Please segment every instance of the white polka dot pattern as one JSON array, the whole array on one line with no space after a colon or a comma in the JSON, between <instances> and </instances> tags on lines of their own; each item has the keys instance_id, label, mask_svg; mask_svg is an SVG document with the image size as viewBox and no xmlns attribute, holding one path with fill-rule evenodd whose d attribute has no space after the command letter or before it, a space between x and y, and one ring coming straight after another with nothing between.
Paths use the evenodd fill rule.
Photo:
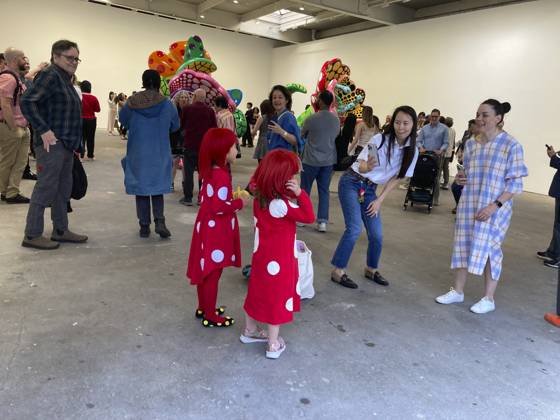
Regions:
<instances>
[{"instance_id":1,"label":"white polka dot pattern","mask_svg":"<svg viewBox=\"0 0 560 420\"><path fill-rule=\"evenodd\" d=\"M301 288L299 280L298 281L296 284L296 292L298 296L301 296Z\"/></svg>"},{"instance_id":2,"label":"white polka dot pattern","mask_svg":"<svg viewBox=\"0 0 560 420\"><path fill-rule=\"evenodd\" d=\"M269 207L269 211L272 217L277 218L282 218L287 215L288 210L287 206L284 200L279 199L275 199L270 202Z\"/></svg>"},{"instance_id":3,"label":"white polka dot pattern","mask_svg":"<svg viewBox=\"0 0 560 420\"><path fill-rule=\"evenodd\" d=\"M257 228L255 228L254 246L254 250L253 253L256 253L258 249L259 245L259 229Z\"/></svg>"},{"instance_id":4,"label":"white polka dot pattern","mask_svg":"<svg viewBox=\"0 0 560 420\"><path fill-rule=\"evenodd\" d=\"M232 255L231 260L233 262L237 261L236 260L236 259L235 255Z\"/></svg>"},{"instance_id":5,"label":"white polka dot pattern","mask_svg":"<svg viewBox=\"0 0 560 420\"><path fill-rule=\"evenodd\" d=\"M215 221L213 220L209 220L208 222L208 226L212 228L215 226Z\"/></svg>"},{"instance_id":6,"label":"white polka dot pattern","mask_svg":"<svg viewBox=\"0 0 560 420\"><path fill-rule=\"evenodd\" d=\"M224 201L227 199L228 195L228 188L226 187L220 187L218 191L218 198L223 201Z\"/></svg>"},{"instance_id":7,"label":"white polka dot pattern","mask_svg":"<svg viewBox=\"0 0 560 420\"><path fill-rule=\"evenodd\" d=\"M231 221L232 230L235 230L235 218L232 218Z\"/></svg>"},{"instance_id":8,"label":"white polka dot pattern","mask_svg":"<svg viewBox=\"0 0 560 420\"><path fill-rule=\"evenodd\" d=\"M213 252L212 250L211 256L212 260L216 263L219 263L223 261L224 259L224 253L220 250L214 250Z\"/></svg>"},{"instance_id":9,"label":"white polka dot pattern","mask_svg":"<svg viewBox=\"0 0 560 420\"><path fill-rule=\"evenodd\" d=\"M292 312L293 310L293 298L289 298L286 302L285 306L287 311Z\"/></svg>"},{"instance_id":10,"label":"white polka dot pattern","mask_svg":"<svg viewBox=\"0 0 560 420\"><path fill-rule=\"evenodd\" d=\"M198 234L200 231L200 222L197 222L196 226L196 230Z\"/></svg>"},{"instance_id":11,"label":"white polka dot pattern","mask_svg":"<svg viewBox=\"0 0 560 420\"><path fill-rule=\"evenodd\" d=\"M212 186L213 185L207 184L207 188L206 190L208 197L212 197L214 194L214 190Z\"/></svg>"},{"instance_id":12,"label":"white polka dot pattern","mask_svg":"<svg viewBox=\"0 0 560 420\"><path fill-rule=\"evenodd\" d=\"M280 265L275 261L271 261L267 266L267 270L269 274L274 276L278 274L280 271Z\"/></svg>"},{"instance_id":13,"label":"white polka dot pattern","mask_svg":"<svg viewBox=\"0 0 560 420\"><path fill-rule=\"evenodd\" d=\"M201 270L203 271L204 269L204 259L203 257L200 261Z\"/></svg>"},{"instance_id":14,"label":"white polka dot pattern","mask_svg":"<svg viewBox=\"0 0 560 420\"><path fill-rule=\"evenodd\" d=\"M288 201L289 206L295 209L298 209L299 207L299 205L298 204L291 201Z\"/></svg>"}]
</instances>

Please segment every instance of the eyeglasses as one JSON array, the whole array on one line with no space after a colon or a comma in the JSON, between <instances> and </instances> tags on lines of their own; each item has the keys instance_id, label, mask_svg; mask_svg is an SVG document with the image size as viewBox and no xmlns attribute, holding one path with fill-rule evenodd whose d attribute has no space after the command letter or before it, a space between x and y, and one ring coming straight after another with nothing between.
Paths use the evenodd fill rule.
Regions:
<instances>
[{"instance_id":1,"label":"eyeglasses","mask_svg":"<svg viewBox=\"0 0 560 420\"><path fill-rule=\"evenodd\" d=\"M61 54L59 55L65 58L69 61L80 64L82 60L79 58L75 56Z\"/></svg>"}]
</instances>

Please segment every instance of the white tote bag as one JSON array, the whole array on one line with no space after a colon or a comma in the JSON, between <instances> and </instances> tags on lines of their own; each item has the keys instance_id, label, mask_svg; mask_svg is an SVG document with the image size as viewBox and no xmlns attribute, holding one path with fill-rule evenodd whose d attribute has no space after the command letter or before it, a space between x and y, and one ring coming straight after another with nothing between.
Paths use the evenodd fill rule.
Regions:
<instances>
[{"instance_id":1,"label":"white tote bag","mask_svg":"<svg viewBox=\"0 0 560 420\"><path fill-rule=\"evenodd\" d=\"M311 250L306 246L305 242L296 239L295 245L298 262L299 275L298 282L296 286L296 290L302 299L310 299L314 297L315 293L313 285L313 279L314 275Z\"/></svg>"}]
</instances>

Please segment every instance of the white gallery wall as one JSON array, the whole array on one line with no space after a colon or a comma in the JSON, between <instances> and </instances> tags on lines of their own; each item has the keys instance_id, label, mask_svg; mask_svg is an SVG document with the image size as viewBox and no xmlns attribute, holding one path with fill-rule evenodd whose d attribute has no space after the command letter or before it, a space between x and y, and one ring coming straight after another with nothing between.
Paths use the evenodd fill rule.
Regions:
<instances>
[{"instance_id":1,"label":"white gallery wall","mask_svg":"<svg viewBox=\"0 0 560 420\"><path fill-rule=\"evenodd\" d=\"M371 105L381 120L397 106L404 104L412 105L416 110L429 112L434 107L441 109L443 115L454 117L457 134L460 138L468 120L474 118L478 103L491 97L512 103L512 112L507 115L505 128L523 144L530 175L525 182L525 189L532 192L547 193L553 170L549 168L544 144L548 143L560 149L560 131L554 126L559 119L560 76L560 0L542 0L457 15L357 33L298 45L274 49L272 83L301 82L313 93L322 62L337 56L351 68L351 78L366 91L366 104ZM299 114L308 101L308 95L294 95L294 110Z\"/></svg>"},{"instance_id":2,"label":"white gallery wall","mask_svg":"<svg viewBox=\"0 0 560 420\"><path fill-rule=\"evenodd\" d=\"M107 100L109 91L123 92L129 94L135 90L141 90L141 74L147 67L148 55L155 50L167 51L172 42L186 39L192 35L200 35L218 70L212 75L225 89L238 88L244 92L244 99L255 102L267 94L270 87L271 60L274 42L265 39L162 18L89 3L79 0L0 0L0 51L10 46L23 49L30 59L32 67L39 62L49 60L52 43L59 39L69 39L78 43L83 61L78 68L77 75L80 80L86 79L92 82L92 92L100 100L102 111L98 117L98 127L106 128L108 112Z\"/></svg>"}]
</instances>

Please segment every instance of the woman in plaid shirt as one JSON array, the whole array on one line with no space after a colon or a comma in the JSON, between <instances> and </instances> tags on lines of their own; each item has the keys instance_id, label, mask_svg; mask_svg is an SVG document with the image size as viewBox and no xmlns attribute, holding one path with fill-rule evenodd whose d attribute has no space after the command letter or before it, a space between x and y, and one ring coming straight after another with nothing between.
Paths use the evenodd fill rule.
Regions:
<instances>
[{"instance_id":1,"label":"woman in plaid shirt","mask_svg":"<svg viewBox=\"0 0 560 420\"><path fill-rule=\"evenodd\" d=\"M454 246L451 268L457 270L455 285L449 292L436 298L437 303L446 304L463 302L464 298L463 288L466 282L468 272L478 275L485 275L485 296L470 308L472 312L480 314L495 310L494 295L501 272L503 257L501 247L511 220L513 195L522 193L523 184L521 179L529 174L523 159L523 150L521 144L506 132L502 130L504 115L512 109L508 102L502 103L494 99L488 99L479 106L476 118L477 128L479 135L466 141L464 152L464 171L458 172L456 182L465 186L458 206Z\"/></svg>"}]
</instances>

